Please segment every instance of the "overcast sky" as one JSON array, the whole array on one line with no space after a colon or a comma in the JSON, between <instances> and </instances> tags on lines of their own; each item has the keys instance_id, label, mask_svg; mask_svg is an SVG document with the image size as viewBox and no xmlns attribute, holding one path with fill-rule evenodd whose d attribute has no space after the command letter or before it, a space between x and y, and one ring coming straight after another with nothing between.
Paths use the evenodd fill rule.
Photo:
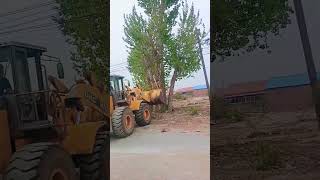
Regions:
<instances>
[{"instance_id":1,"label":"overcast sky","mask_svg":"<svg viewBox=\"0 0 320 180\"><path fill-rule=\"evenodd\" d=\"M126 67L127 63L127 57L128 55L126 45L122 38L124 37L124 32L123 28L124 22L124 14L128 14L131 13L133 6L136 5L137 7L137 0L111 0L110 23L110 40L111 48L110 52L111 62L111 74L116 74L123 75L127 77L127 79L132 80L129 72ZM187 2L193 2L196 10L199 10L201 17L206 27L206 30L209 30L210 26L210 0L190 0ZM194 77L182 80L176 83L176 89L184 87L188 87L203 84L205 84L204 74L202 70L197 71L199 72L194 73ZM205 47L203 51L208 76L210 76L210 64L209 47Z\"/></svg>"},{"instance_id":2,"label":"overcast sky","mask_svg":"<svg viewBox=\"0 0 320 180\"><path fill-rule=\"evenodd\" d=\"M53 8L54 4L50 4L45 2L54 2L49 0L31 0L27 1L23 0L2 0L0 8L0 42L11 41L16 41L40 46L48 48L45 54L53 56L60 58L64 66L65 74L64 82L69 86L73 84L76 73L73 69L73 65L70 59L70 55L71 47L66 41L66 39L56 25L52 24L53 22L50 16L58 14ZM41 62L46 65L48 74L53 75L57 77L56 64L51 62ZM20 10L27 7L35 7L30 10L26 11ZM47 25L48 23L51 24L42 28L36 28L34 27ZM19 11L16 13L11 13L9 16L8 13L13 11ZM8 31L12 31L9 33L3 33ZM47 4L49 5L40 5L42 4ZM35 20L37 18L41 19Z\"/></svg>"}]
</instances>

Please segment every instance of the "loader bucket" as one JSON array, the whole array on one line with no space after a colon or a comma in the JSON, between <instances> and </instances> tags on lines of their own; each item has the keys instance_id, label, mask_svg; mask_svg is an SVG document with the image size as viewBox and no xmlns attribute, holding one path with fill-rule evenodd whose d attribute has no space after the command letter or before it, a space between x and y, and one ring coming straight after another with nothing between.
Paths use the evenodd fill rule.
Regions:
<instances>
[{"instance_id":1,"label":"loader bucket","mask_svg":"<svg viewBox=\"0 0 320 180\"><path fill-rule=\"evenodd\" d=\"M148 93L150 93L150 104L156 105L161 104L165 104L165 95L162 90L163 89L155 89L153 90L152 90Z\"/></svg>"}]
</instances>

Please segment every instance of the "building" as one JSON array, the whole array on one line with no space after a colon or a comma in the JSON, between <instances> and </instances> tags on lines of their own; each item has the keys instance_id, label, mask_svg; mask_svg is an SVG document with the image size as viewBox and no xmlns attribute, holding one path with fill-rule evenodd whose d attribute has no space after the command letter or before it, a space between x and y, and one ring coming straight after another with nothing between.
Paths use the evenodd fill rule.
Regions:
<instances>
[{"instance_id":1,"label":"building","mask_svg":"<svg viewBox=\"0 0 320 180\"><path fill-rule=\"evenodd\" d=\"M184 95L199 96L208 96L208 90L206 85L197 85L197 86L182 88L175 91L175 93L179 93Z\"/></svg>"},{"instance_id":2,"label":"building","mask_svg":"<svg viewBox=\"0 0 320 180\"><path fill-rule=\"evenodd\" d=\"M312 101L312 93L309 80L308 78L308 74L296 74L293 75L274 77L267 80L235 84L225 88L216 90L216 95L223 97L225 101L229 104L234 105L241 107L251 108L251 110L256 111L258 107L260 111L261 110L275 112L285 112L296 111L311 108L313 104ZM318 79L320 76L320 74L318 74Z\"/></svg>"},{"instance_id":3,"label":"building","mask_svg":"<svg viewBox=\"0 0 320 180\"><path fill-rule=\"evenodd\" d=\"M244 83L234 84L226 88L216 90L215 94L221 97L224 97L225 102L235 107L239 110L244 111L260 111L264 110L263 103L264 98L265 100L265 89L267 81L256 81L252 82L248 82Z\"/></svg>"}]
</instances>

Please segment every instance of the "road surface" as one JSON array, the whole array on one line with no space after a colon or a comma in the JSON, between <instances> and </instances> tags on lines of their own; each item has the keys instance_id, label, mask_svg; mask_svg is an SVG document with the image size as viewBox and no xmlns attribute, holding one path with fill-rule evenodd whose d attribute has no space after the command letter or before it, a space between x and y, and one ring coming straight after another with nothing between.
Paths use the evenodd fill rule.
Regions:
<instances>
[{"instance_id":1,"label":"road surface","mask_svg":"<svg viewBox=\"0 0 320 180\"><path fill-rule=\"evenodd\" d=\"M209 140L209 136L189 133L165 132L151 132L144 128L136 128L134 133L130 136L123 139L111 139L110 149L111 167L111 180L190 180L210 180Z\"/></svg>"}]
</instances>

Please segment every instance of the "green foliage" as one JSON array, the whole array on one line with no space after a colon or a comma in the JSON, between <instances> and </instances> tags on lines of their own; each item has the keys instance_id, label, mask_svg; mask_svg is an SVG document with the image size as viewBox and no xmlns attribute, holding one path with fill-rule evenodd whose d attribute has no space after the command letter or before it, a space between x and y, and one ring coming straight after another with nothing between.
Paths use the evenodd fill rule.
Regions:
<instances>
[{"instance_id":1,"label":"green foliage","mask_svg":"<svg viewBox=\"0 0 320 180\"><path fill-rule=\"evenodd\" d=\"M229 108L225 111L224 115L224 119L225 118L230 121L233 122L238 122L243 120L244 118L244 114L237 110L230 108Z\"/></svg>"},{"instance_id":2,"label":"green foliage","mask_svg":"<svg viewBox=\"0 0 320 180\"><path fill-rule=\"evenodd\" d=\"M188 111L190 112L190 115L195 116L193 115L198 115L199 113L199 112L198 108L191 106L193 107L189 107Z\"/></svg>"},{"instance_id":3,"label":"green foliage","mask_svg":"<svg viewBox=\"0 0 320 180\"><path fill-rule=\"evenodd\" d=\"M89 0L91 1L83 0L55 0L60 5L57 9L60 15L58 18L54 17L54 20L58 23L61 30L68 38L68 42L75 47L75 51L70 52L75 65L75 69L80 73L87 71L92 71L96 73L99 80L109 83L109 60L107 59L109 51L109 16L107 13L107 9L109 6L109 0Z\"/></svg>"},{"instance_id":4,"label":"green foliage","mask_svg":"<svg viewBox=\"0 0 320 180\"><path fill-rule=\"evenodd\" d=\"M175 93L174 98L177 100L186 100L187 99L183 94L179 93Z\"/></svg>"},{"instance_id":5,"label":"green foliage","mask_svg":"<svg viewBox=\"0 0 320 180\"><path fill-rule=\"evenodd\" d=\"M271 52L268 42L268 37L270 34L275 35L279 35L280 30L284 28L291 23L290 18L290 13L293 13L292 9L289 5L287 0L216 0L212 0L211 3L213 14L213 41L212 45L213 53L216 56L225 57L235 55L240 55L240 53L244 53L251 52L258 48Z\"/></svg>"},{"instance_id":6,"label":"green foliage","mask_svg":"<svg viewBox=\"0 0 320 180\"><path fill-rule=\"evenodd\" d=\"M129 69L135 82L139 84L145 89L156 88L160 87L164 89L168 87L170 77L174 69L177 73L177 80L188 77L200 68L199 55L197 48L196 30L202 23L199 17L199 13L195 14L193 4L190 8L187 3L180 0L138 0L138 4L144 11L144 15L148 17L145 19L143 15L138 13L134 7L130 15L125 15L125 24L124 28L125 34L124 40L127 44L129 51L129 55L128 59ZM204 31L200 33L200 39L203 40L205 35ZM177 31L173 31L174 27L177 27ZM179 14L180 9L181 13Z\"/></svg>"},{"instance_id":7,"label":"green foliage","mask_svg":"<svg viewBox=\"0 0 320 180\"><path fill-rule=\"evenodd\" d=\"M153 51L152 46L152 42L148 36L147 22L143 19L142 15L139 15L136 11L135 7L134 7L130 16L125 16L125 29L124 29L126 37L124 40L127 44L127 46L130 50L128 59L129 71L132 73L134 81L145 89L149 89L148 83L148 79L146 78L146 74L148 73L158 65L154 63L149 63L147 59L151 58L150 53ZM147 62L149 67L144 66L142 65Z\"/></svg>"},{"instance_id":8,"label":"green foliage","mask_svg":"<svg viewBox=\"0 0 320 180\"><path fill-rule=\"evenodd\" d=\"M198 31L198 27L202 25L204 29L204 26L199 17L199 11L195 14L194 6L189 7L186 1L185 3L182 3L182 12L179 17L178 26L178 32L176 36L169 41L169 56L168 60L170 65L177 73L177 80L190 77L193 73L200 69L201 65L200 60L198 49L198 40L197 38L199 32L200 41L202 41L206 35L205 29L203 32Z\"/></svg>"}]
</instances>

